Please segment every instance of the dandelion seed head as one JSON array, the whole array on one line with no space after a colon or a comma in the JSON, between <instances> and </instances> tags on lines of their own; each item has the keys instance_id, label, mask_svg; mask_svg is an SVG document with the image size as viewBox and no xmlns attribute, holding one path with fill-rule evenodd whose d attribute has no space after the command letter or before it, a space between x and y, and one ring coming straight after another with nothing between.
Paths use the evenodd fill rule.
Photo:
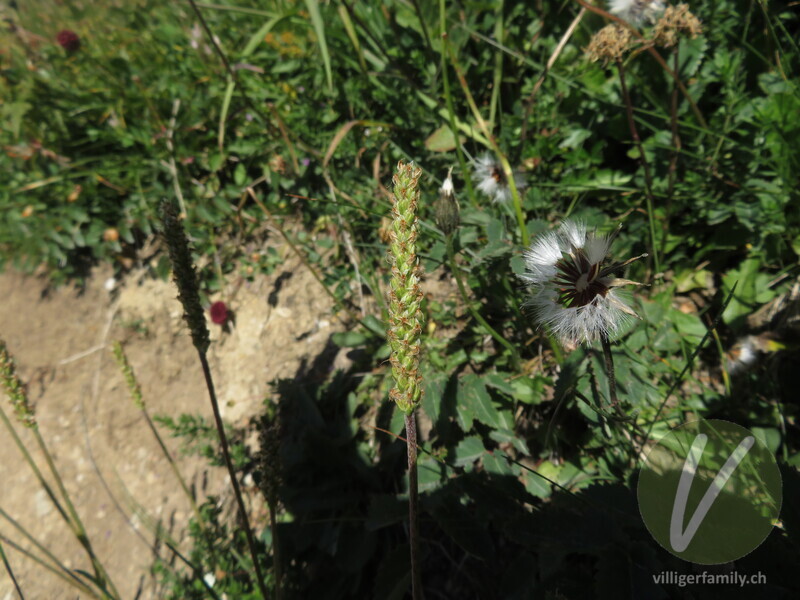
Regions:
<instances>
[{"instance_id":1,"label":"dandelion seed head","mask_svg":"<svg viewBox=\"0 0 800 600\"><path fill-rule=\"evenodd\" d=\"M473 174L474 178L477 182L476 188L494 202L505 202L511 199L511 192L505 172L501 163L488 154L485 154L475 160ZM517 190L521 190L527 186L520 173L514 172L514 182Z\"/></svg>"},{"instance_id":2,"label":"dandelion seed head","mask_svg":"<svg viewBox=\"0 0 800 600\"><path fill-rule=\"evenodd\" d=\"M638 317L628 304L627 299L617 288L624 285L639 285L635 282L615 277L614 273L630 262L614 263L609 256L612 237L588 232L584 223L565 221L558 230L540 234L524 255L526 271L520 278L528 285L531 295L527 305L532 308L536 320L565 343L590 343L604 336L615 336L629 317Z\"/></svg>"}]
</instances>

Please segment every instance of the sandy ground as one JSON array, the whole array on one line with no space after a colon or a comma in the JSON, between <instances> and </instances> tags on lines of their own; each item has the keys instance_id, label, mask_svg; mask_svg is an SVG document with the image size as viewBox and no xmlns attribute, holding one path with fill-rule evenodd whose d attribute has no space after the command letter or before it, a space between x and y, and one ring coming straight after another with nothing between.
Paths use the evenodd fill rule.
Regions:
<instances>
[{"instance_id":1,"label":"sandy ground","mask_svg":"<svg viewBox=\"0 0 800 600\"><path fill-rule=\"evenodd\" d=\"M191 509L137 407L131 401L110 349L115 339L123 342L141 385L150 413L177 417L182 413L201 414L211 422L212 416L196 355L185 328L173 284L131 274L110 293L104 285L113 272L107 267L97 269L83 291L70 288L48 290L43 280L10 272L0 274L0 335L16 359L20 376L28 383L39 426L91 539L123 598L160 598L160 591L148 571L153 562L152 533L141 518L133 515L132 498L153 518L162 520L180 540ZM259 414L275 377L294 377L302 361L310 361L321 352L340 325L332 313L329 298L307 270L290 256L272 275L252 281L234 281L218 299L225 299L237 314L235 324L228 333L209 322L213 342L209 354L225 419L244 429ZM37 482L5 428L0 425L0 506L69 568L91 569L83 552ZM6 544L4 548L27 599L81 598L74 589ZM196 458L177 457L181 471L202 497L211 493L230 503L228 475ZM0 518L0 533L28 549L33 545L5 519ZM0 570L0 600L17 597L5 569ZM17 427L28 447L33 449L33 435ZM166 439L173 455L177 456L178 440ZM0 401L8 416L13 414L3 392ZM41 453L32 454L46 473Z\"/></svg>"}]
</instances>

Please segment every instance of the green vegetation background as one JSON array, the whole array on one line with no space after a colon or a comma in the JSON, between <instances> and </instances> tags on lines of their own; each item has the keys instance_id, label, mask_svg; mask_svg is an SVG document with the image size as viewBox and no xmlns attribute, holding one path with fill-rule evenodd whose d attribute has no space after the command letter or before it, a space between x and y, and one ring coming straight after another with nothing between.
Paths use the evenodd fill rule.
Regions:
<instances>
[{"instance_id":1,"label":"green vegetation background","mask_svg":"<svg viewBox=\"0 0 800 600\"><path fill-rule=\"evenodd\" d=\"M276 222L331 291L341 315L358 313L359 288L378 308L332 342L355 350L355 373L326 374L326 363L310 366L306 383L275 382L284 422L281 536L290 592L299 598L403 598L408 585L402 442L365 424L402 434L402 418L386 400L389 384L382 324L387 266L381 231L389 211L388 186L397 159L413 160L423 168L420 245L425 272L447 295L427 294L424 415L431 425L421 461L423 576L430 598L616 597L621 588L638 597L670 597L676 589L656 586L648 574L689 568L657 546L642 525L634 495L637 467L628 432L651 427L654 438L687 419L707 416L732 420L755 431L784 465L783 524L736 569L765 572L775 598L797 588L791 565L798 561L798 332L796 309L800 221L798 178L800 158L800 16L794 3L741 0L690 3L705 32L672 50L657 48L685 85L696 111L648 51L628 54L624 71L652 178L652 207L646 201L646 177L629 129L617 68L587 61L583 49L607 20L587 11L570 36L563 37L581 9L579 2L278 2L196 3L204 23L189 2L119 0L100 2L30 0L3 4L7 27L0 50L0 265L47 272L56 284L85 277L98 261L112 262L121 273L142 262L162 277L169 274L165 251L154 241L159 200L180 197L197 256L218 267L201 270L206 294L219 290L226 275L271 273L278 257L244 253L246 243L263 241ZM624 225L614 248L621 258L649 252L649 259L633 266L629 278L651 284L634 295L641 322L632 323L613 350L626 421L610 419L602 409L606 378L598 349L564 351L531 322L520 283L523 241L569 216L606 231ZM526 181L521 200L526 230L521 232L513 208L479 196L457 155L451 124L468 158L491 151L476 109L501 150ZM433 220L437 191L451 165L462 211L454 241L459 270L475 308L513 345L523 364L471 317L449 283L445 238ZM197 534L193 558L207 572L230 573L216 584L239 599L255 593L226 548L243 548L243 540L223 529L216 540ZM728 375L746 335L761 341L758 363L750 370ZM176 598L203 597L204 586L163 569ZM69 52L54 41L64 28L78 33L81 48ZM191 438L207 430L189 417L171 429ZM546 77L540 80L562 37L566 43ZM768 320L751 318L767 304L775 309ZM253 462L242 454L237 461L246 472Z\"/></svg>"}]
</instances>

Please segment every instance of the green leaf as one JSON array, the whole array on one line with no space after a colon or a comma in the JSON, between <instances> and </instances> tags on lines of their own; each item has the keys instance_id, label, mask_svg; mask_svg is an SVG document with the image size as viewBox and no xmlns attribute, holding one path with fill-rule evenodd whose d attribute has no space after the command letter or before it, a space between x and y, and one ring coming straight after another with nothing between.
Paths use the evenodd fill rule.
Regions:
<instances>
[{"instance_id":1,"label":"green leaf","mask_svg":"<svg viewBox=\"0 0 800 600\"><path fill-rule=\"evenodd\" d=\"M455 458L454 463L458 466L464 466L472 463L479 458L485 451L484 444L479 436L472 436L464 439L458 444L455 450Z\"/></svg>"},{"instance_id":2,"label":"green leaf","mask_svg":"<svg viewBox=\"0 0 800 600\"><path fill-rule=\"evenodd\" d=\"M311 18L312 24L316 34L320 49L325 70L327 83L329 92L333 92L331 62L326 39L324 22L320 10L318 0L304 0Z\"/></svg>"},{"instance_id":3,"label":"green leaf","mask_svg":"<svg viewBox=\"0 0 800 600\"><path fill-rule=\"evenodd\" d=\"M332 335L332 341L338 346L343 348L360 346L365 344L368 338L362 333L354 331L348 331L346 332L337 332Z\"/></svg>"},{"instance_id":4,"label":"green leaf","mask_svg":"<svg viewBox=\"0 0 800 600\"><path fill-rule=\"evenodd\" d=\"M505 423L499 412L494 405L482 379L476 375L471 374L461 378L458 400L459 412L463 411L469 415L469 421L471 429L471 420L477 420L484 424L494 428L503 427ZM468 431L468 427L463 430Z\"/></svg>"},{"instance_id":5,"label":"green leaf","mask_svg":"<svg viewBox=\"0 0 800 600\"><path fill-rule=\"evenodd\" d=\"M435 130L424 142L425 147L430 151L435 152L449 152L456 148L455 138L449 125L443 125ZM463 138L461 140L463 144Z\"/></svg>"}]
</instances>

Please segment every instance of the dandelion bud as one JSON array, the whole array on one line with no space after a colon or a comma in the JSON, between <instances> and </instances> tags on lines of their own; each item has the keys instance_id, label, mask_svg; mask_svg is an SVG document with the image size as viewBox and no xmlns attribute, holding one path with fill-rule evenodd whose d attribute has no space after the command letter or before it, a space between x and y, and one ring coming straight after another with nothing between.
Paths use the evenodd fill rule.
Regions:
<instances>
[{"instance_id":1,"label":"dandelion bud","mask_svg":"<svg viewBox=\"0 0 800 600\"><path fill-rule=\"evenodd\" d=\"M17 374L14 360L8 351L4 341L0 339L0 384L5 390L10 400L18 419L23 426L30 428L36 428L37 424L33 407L30 404L27 394L26 386L22 383Z\"/></svg>"},{"instance_id":2,"label":"dandelion bud","mask_svg":"<svg viewBox=\"0 0 800 600\"><path fill-rule=\"evenodd\" d=\"M135 405L140 409L144 409L144 405L143 398L140 386L133 370L125 354L122 346L119 342L115 342L113 346L113 352L117 363L126 381L130 395Z\"/></svg>"},{"instance_id":3,"label":"dandelion bud","mask_svg":"<svg viewBox=\"0 0 800 600\"><path fill-rule=\"evenodd\" d=\"M595 62L601 61L605 64L621 60L630 48L633 38L631 31L627 28L616 23L612 23L604 27L593 35L588 46L585 51L590 61Z\"/></svg>"},{"instance_id":4,"label":"dandelion bud","mask_svg":"<svg viewBox=\"0 0 800 600\"><path fill-rule=\"evenodd\" d=\"M669 6L656 24L653 31L653 37L654 43L666 48L676 45L681 34L693 39L697 37L702 31L702 25L698 18L690 12L688 4L680 4L676 6Z\"/></svg>"},{"instance_id":5,"label":"dandelion bud","mask_svg":"<svg viewBox=\"0 0 800 600\"><path fill-rule=\"evenodd\" d=\"M419 283L421 273L416 253L417 223L417 212L419 195L418 184L422 170L399 161L393 180L394 189L392 197L392 224L390 232L390 256L393 264L392 269L389 314L389 325L387 336L391 350L392 373L396 384L389 395L402 411L409 416L421 401L421 378L418 372L422 323L423 319L420 308L423 296Z\"/></svg>"},{"instance_id":6,"label":"dandelion bud","mask_svg":"<svg viewBox=\"0 0 800 600\"><path fill-rule=\"evenodd\" d=\"M548 328L565 343L574 344L610 337L619 332L623 321L630 316L639 318L619 295L616 288L627 285L641 285L632 281L615 277L615 273L646 254L621 262L611 261L609 254L614 235L600 236L593 232L587 232L584 224L566 221L557 231L541 234L525 253L526 273L520 277L528 284L531 295L528 305L532 308L537 321Z\"/></svg>"},{"instance_id":7,"label":"dandelion bud","mask_svg":"<svg viewBox=\"0 0 800 600\"><path fill-rule=\"evenodd\" d=\"M179 299L184 309L184 317L189 327L195 348L204 355L209 346L209 334L199 296L199 286L186 235L179 217L177 208L173 202L165 201L161 205L161 211L165 237L176 283L179 291Z\"/></svg>"},{"instance_id":8,"label":"dandelion bud","mask_svg":"<svg viewBox=\"0 0 800 600\"><path fill-rule=\"evenodd\" d=\"M436 224L447 237L456 230L460 223L460 209L458 201L454 193L454 188L451 176L452 166L439 192L439 197L434 207Z\"/></svg>"}]
</instances>

